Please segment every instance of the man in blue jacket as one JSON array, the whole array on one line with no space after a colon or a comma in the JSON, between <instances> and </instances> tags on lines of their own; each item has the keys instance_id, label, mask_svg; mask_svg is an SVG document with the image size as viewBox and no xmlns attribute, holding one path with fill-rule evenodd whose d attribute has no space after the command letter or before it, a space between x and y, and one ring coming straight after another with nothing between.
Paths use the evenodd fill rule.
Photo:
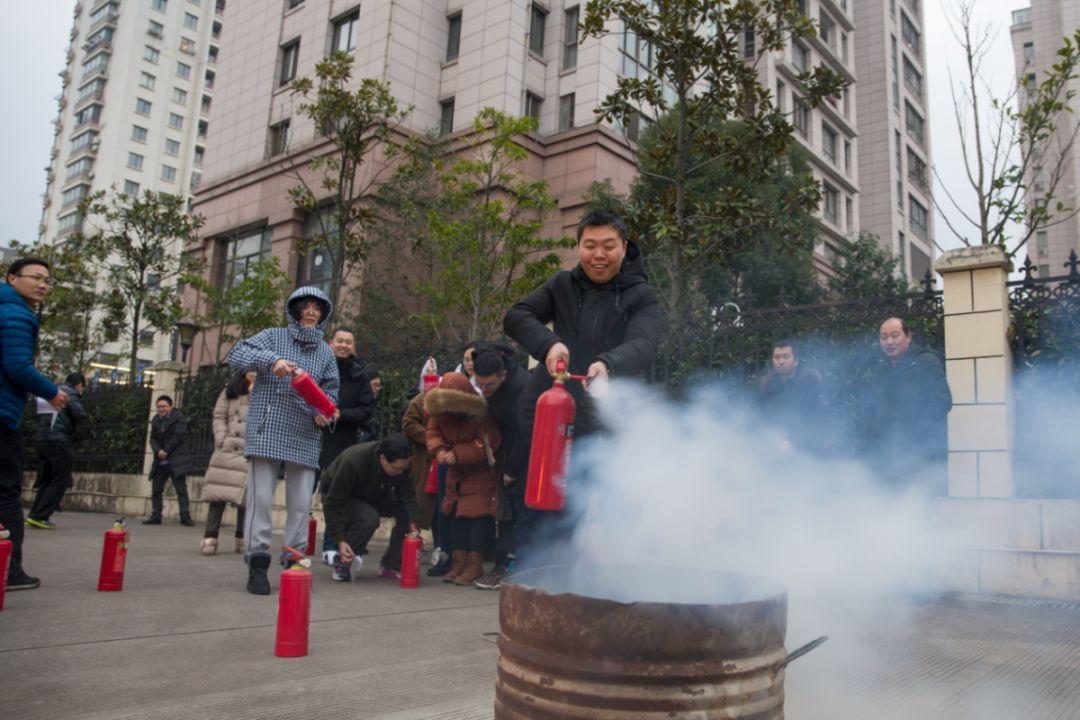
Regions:
<instances>
[{"instance_id":1,"label":"man in blue jacket","mask_svg":"<svg viewBox=\"0 0 1080 720\"><path fill-rule=\"evenodd\" d=\"M33 363L40 321L32 309L47 295L53 284L48 264L41 259L23 258L15 261L8 269L5 284L0 284L0 525L10 531L14 548L7 575L7 590L15 590L37 588L41 581L27 574L22 567L22 543L24 531L24 519L20 503L20 491L22 476L23 445L19 428L29 393L47 399L59 411L65 408L69 400L68 395L35 369Z\"/></svg>"}]
</instances>

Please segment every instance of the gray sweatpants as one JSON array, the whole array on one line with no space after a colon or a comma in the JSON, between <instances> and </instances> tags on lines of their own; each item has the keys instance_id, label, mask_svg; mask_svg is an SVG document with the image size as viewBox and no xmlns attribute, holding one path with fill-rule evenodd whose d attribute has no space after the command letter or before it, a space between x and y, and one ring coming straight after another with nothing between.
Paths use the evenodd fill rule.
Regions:
<instances>
[{"instance_id":1,"label":"gray sweatpants","mask_svg":"<svg viewBox=\"0 0 1080 720\"><path fill-rule=\"evenodd\" d=\"M247 543L246 558L256 553L268 553L271 546L273 497L281 461L255 457L249 459L249 470L246 492L246 511L244 533ZM292 463L285 463L286 473L286 504L287 512L283 543L301 552L305 551L307 539L307 524L315 477L315 469Z\"/></svg>"}]
</instances>

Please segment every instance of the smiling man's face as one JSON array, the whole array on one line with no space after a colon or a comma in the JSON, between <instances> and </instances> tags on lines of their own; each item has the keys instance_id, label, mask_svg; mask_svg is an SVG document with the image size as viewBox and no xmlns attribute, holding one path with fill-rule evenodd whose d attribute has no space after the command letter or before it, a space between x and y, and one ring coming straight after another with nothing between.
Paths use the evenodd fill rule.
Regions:
<instances>
[{"instance_id":1,"label":"smiling man's face","mask_svg":"<svg viewBox=\"0 0 1080 720\"><path fill-rule=\"evenodd\" d=\"M620 236L615 227L607 225L589 226L583 228L578 248L580 265L591 281L599 285L609 282L618 274L626 254L627 244Z\"/></svg>"}]
</instances>

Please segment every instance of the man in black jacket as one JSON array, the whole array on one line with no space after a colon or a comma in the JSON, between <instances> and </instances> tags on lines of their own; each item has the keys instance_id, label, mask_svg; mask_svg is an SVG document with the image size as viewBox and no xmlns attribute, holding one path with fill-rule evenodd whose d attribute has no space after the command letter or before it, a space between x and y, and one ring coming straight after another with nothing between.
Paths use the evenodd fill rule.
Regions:
<instances>
[{"instance_id":1,"label":"man in black jacket","mask_svg":"<svg viewBox=\"0 0 1080 720\"><path fill-rule=\"evenodd\" d=\"M150 475L152 483L152 515L143 521L143 525L158 525L162 524L163 494L166 480L171 478L177 497L181 524L188 526L195 526L190 514L186 477L195 470L187 441L186 423L181 412L174 408L172 397L163 394L157 398L155 405L157 412L151 422L150 444L154 457Z\"/></svg>"},{"instance_id":2,"label":"man in black jacket","mask_svg":"<svg viewBox=\"0 0 1080 720\"><path fill-rule=\"evenodd\" d=\"M39 412L36 449L39 457L38 476L35 485L36 492L34 501L26 521L27 526L42 529L54 529L55 525L50 520L51 515L59 508L65 492L71 484L74 456L74 440L77 424L86 418L86 413L81 403L81 397L85 384L85 377L77 371L69 374L60 389L69 395L69 403L64 409L58 411L48 405L49 412Z\"/></svg>"},{"instance_id":3,"label":"man in black jacket","mask_svg":"<svg viewBox=\"0 0 1080 720\"><path fill-rule=\"evenodd\" d=\"M320 468L326 468L346 449L355 444L373 440L368 424L375 414L374 400L367 371L355 356L355 336L349 329L339 328L332 333L330 344L336 358L340 383L337 406L341 413L334 427L327 426L322 429L323 439L320 455Z\"/></svg>"},{"instance_id":4,"label":"man in black jacket","mask_svg":"<svg viewBox=\"0 0 1080 720\"><path fill-rule=\"evenodd\" d=\"M771 369L762 376L759 382L759 396L765 421L775 427L783 436L779 450L786 453L796 449L806 452L819 452L824 449L827 438L822 426L824 406L820 373L801 364L795 341L788 339L781 339L772 343Z\"/></svg>"},{"instance_id":5,"label":"man in black jacket","mask_svg":"<svg viewBox=\"0 0 1080 720\"><path fill-rule=\"evenodd\" d=\"M330 485L324 503L326 533L339 551L333 562L333 580L349 581L353 572L359 572L368 543L380 525L380 517L392 517L396 519L388 548L381 561L383 577L400 577L402 543L406 532L415 532L420 513L411 477L408 473L412 451L409 441L399 432L378 442L364 443L347 448L323 473Z\"/></svg>"},{"instance_id":6,"label":"man in black jacket","mask_svg":"<svg viewBox=\"0 0 1080 720\"><path fill-rule=\"evenodd\" d=\"M475 585L482 589L498 589L502 579L509 571L510 561L516 550L516 524L524 515L524 481L518 482L514 478L522 474L522 468L511 468L507 462L518 439L520 416L518 406L528 379L527 373L520 368L511 348L498 345L481 345L474 354L474 367L477 384L486 399L489 413L497 423L503 441L498 450L497 459L502 468L503 485L500 491L496 516L497 526L495 566L492 571L476 581Z\"/></svg>"},{"instance_id":7,"label":"man in black jacket","mask_svg":"<svg viewBox=\"0 0 1080 720\"><path fill-rule=\"evenodd\" d=\"M867 460L873 464L891 484L900 485L923 479L931 483L936 493L943 494L945 487L945 464L947 460L947 415L952 405L952 397L941 361L933 352L913 344L911 331L904 320L892 316L883 322L879 331L879 344L884 356L873 369L862 409L859 426L862 430L862 450Z\"/></svg>"},{"instance_id":8,"label":"man in black jacket","mask_svg":"<svg viewBox=\"0 0 1080 720\"><path fill-rule=\"evenodd\" d=\"M527 384L519 405L519 434L508 462L514 482L525 482L536 401L541 393L551 387L558 361L566 361L569 373L587 375L590 379L643 376L654 362L659 334L659 313L656 293L647 281L639 247L627 238L626 223L614 213L593 210L580 220L577 233L579 263L570 271L561 271L507 312L503 330L540 363ZM566 384L577 405L574 437L583 437L598 428L592 405L578 382ZM519 537L519 547L529 540Z\"/></svg>"}]
</instances>

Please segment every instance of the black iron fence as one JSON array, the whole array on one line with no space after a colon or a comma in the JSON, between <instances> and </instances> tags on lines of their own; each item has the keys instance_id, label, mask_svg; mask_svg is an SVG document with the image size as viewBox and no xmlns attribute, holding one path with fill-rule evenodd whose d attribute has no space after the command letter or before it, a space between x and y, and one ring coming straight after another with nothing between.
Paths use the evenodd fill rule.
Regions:
<instances>
[{"instance_id":1,"label":"black iron fence","mask_svg":"<svg viewBox=\"0 0 1080 720\"><path fill-rule=\"evenodd\" d=\"M1011 342L1013 351L1016 443L1015 460L1018 494L1022 497L1080 498L1080 481L1076 474L1075 450L1077 429L1080 423L1080 263L1073 250L1064 266L1068 273L1037 279L1037 270L1029 257L1023 268L1024 278L1010 283Z\"/></svg>"}]
</instances>

